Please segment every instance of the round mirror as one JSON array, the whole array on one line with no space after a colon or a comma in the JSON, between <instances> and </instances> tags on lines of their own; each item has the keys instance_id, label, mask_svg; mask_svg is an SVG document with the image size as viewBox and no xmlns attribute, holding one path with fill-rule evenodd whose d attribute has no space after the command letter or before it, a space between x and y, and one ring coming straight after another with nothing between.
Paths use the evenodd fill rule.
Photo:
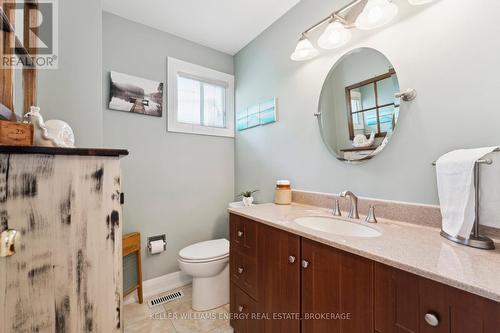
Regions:
<instances>
[{"instance_id":1,"label":"round mirror","mask_svg":"<svg viewBox=\"0 0 500 333\"><path fill-rule=\"evenodd\" d=\"M371 159L382 151L390 140L396 126L399 114L400 98L396 98L395 94L400 92L398 79L395 71L389 60L379 51L369 48L360 48L352 51L342 57L333 67L327 77L322 89L319 106L318 120L323 141L330 151L340 160L350 162L358 162Z\"/></svg>"}]
</instances>

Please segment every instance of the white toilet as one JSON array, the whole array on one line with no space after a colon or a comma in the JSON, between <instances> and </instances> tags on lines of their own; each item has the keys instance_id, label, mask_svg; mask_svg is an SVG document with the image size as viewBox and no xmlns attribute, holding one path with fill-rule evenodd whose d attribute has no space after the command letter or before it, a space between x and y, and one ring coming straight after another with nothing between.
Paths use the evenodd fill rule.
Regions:
<instances>
[{"instance_id":1,"label":"white toilet","mask_svg":"<svg viewBox=\"0 0 500 333\"><path fill-rule=\"evenodd\" d=\"M225 239L217 239L194 244L180 250L178 261L181 271L193 277L192 288L192 308L196 311L204 311L216 308L229 303L229 241Z\"/></svg>"}]
</instances>

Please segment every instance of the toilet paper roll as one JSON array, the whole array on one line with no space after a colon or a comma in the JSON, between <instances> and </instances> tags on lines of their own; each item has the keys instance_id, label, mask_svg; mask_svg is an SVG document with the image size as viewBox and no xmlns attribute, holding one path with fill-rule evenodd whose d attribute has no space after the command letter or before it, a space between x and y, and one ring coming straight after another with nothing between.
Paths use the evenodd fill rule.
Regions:
<instances>
[{"instance_id":1,"label":"toilet paper roll","mask_svg":"<svg viewBox=\"0 0 500 333\"><path fill-rule=\"evenodd\" d=\"M150 242L150 252L151 254L155 254L160 253L164 251L164 241L162 240L158 240Z\"/></svg>"}]
</instances>

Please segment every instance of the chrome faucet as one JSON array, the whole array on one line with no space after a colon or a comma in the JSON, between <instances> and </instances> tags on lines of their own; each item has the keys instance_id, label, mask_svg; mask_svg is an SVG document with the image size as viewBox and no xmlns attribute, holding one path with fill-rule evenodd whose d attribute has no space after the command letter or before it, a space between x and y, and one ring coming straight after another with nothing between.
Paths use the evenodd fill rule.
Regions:
<instances>
[{"instance_id":1,"label":"chrome faucet","mask_svg":"<svg viewBox=\"0 0 500 333\"><path fill-rule=\"evenodd\" d=\"M349 211L348 218L359 219L358 206L358 197L353 193L350 191L344 191L339 194L340 197L349 197L350 201L350 207Z\"/></svg>"}]
</instances>

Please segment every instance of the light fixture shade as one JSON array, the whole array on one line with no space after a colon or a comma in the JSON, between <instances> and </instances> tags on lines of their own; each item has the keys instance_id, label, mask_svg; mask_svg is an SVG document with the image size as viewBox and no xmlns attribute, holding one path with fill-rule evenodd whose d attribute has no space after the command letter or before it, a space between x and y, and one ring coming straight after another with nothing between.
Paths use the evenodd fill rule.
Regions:
<instances>
[{"instance_id":1,"label":"light fixture shade","mask_svg":"<svg viewBox=\"0 0 500 333\"><path fill-rule=\"evenodd\" d=\"M300 39L294 52L291 56L292 61L303 61L311 59L317 56L319 52L318 51L312 44L309 39L305 36L301 36L303 37Z\"/></svg>"},{"instance_id":2,"label":"light fixture shade","mask_svg":"<svg viewBox=\"0 0 500 333\"><path fill-rule=\"evenodd\" d=\"M338 48L346 44L351 38L351 32L347 29L346 29L344 25L337 21L329 23L329 24L322 35L320 37L318 41L319 46L324 49L333 49Z\"/></svg>"},{"instance_id":3,"label":"light fixture shade","mask_svg":"<svg viewBox=\"0 0 500 333\"><path fill-rule=\"evenodd\" d=\"M377 28L383 26L387 24L395 18L398 12L398 7L393 3L387 0L368 0L368 2L361 13L357 18L355 23L356 27L362 30L368 30Z\"/></svg>"},{"instance_id":4,"label":"light fixture shade","mask_svg":"<svg viewBox=\"0 0 500 333\"><path fill-rule=\"evenodd\" d=\"M432 2L435 0L408 0L411 5L424 5Z\"/></svg>"}]
</instances>

